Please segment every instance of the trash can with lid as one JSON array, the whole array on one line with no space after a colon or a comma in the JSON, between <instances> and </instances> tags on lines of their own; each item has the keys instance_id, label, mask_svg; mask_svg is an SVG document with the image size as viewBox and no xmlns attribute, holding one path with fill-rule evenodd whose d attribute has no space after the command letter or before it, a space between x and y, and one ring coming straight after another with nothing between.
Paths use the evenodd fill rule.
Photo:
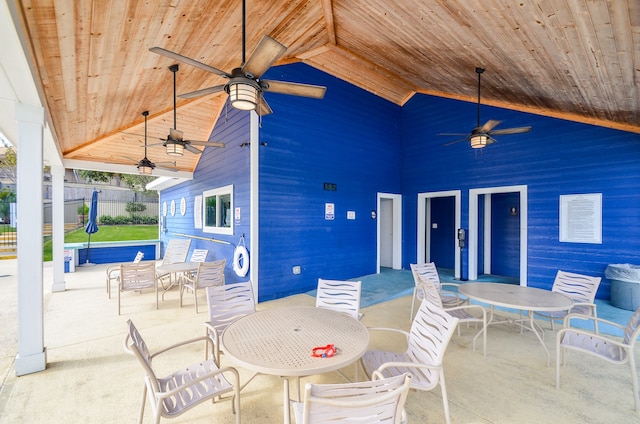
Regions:
<instances>
[{"instance_id":1,"label":"trash can with lid","mask_svg":"<svg viewBox=\"0 0 640 424\"><path fill-rule=\"evenodd\" d=\"M640 265L622 264L609 264L605 271L605 277L610 280L611 286L611 301L612 305L619 308L633 311L640 307Z\"/></svg>"}]
</instances>

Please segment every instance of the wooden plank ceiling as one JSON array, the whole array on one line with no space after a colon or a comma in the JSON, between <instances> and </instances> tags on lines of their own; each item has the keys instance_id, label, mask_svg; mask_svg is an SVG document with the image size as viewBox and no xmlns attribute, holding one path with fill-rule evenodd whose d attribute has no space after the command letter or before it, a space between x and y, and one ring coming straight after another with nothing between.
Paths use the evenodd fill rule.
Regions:
<instances>
[{"instance_id":1,"label":"wooden plank ceiling","mask_svg":"<svg viewBox=\"0 0 640 424\"><path fill-rule=\"evenodd\" d=\"M483 103L492 105L640 133L640 2L636 0L372 0L247 0L247 55L266 33L289 48L277 65L301 61L402 106L417 92L476 102L477 66L488 69L483 75ZM148 51L153 45L171 50L228 72L242 63L242 0L83 0L24 0L14 2L19 13L55 138L64 158L105 163L129 164L142 158L143 111L149 110L148 143L157 143L173 125L173 75L167 68L175 61ZM206 141L226 102L225 92L190 100L178 99L177 126L189 139ZM182 63L177 74L178 94L224 83L222 77ZM180 170L193 171L199 156L187 153L176 161ZM148 156L153 161L167 161L162 147L151 147Z\"/></svg>"}]
</instances>

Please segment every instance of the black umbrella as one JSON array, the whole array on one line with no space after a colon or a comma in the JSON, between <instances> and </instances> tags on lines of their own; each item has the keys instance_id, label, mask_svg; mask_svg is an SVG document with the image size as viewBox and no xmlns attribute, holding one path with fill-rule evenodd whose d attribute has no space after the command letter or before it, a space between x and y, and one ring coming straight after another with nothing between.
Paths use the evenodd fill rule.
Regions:
<instances>
[{"instance_id":1,"label":"black umbrella","mask_svg":"<svg viewBox=\"0 0 640 424\"><path fill-rule=\"evenodd\" d=\"M96 265L89 262L90 244L91 234L96 233L99 229L97 223L98 196L98 191L94 189L89 210L89 215L87 224L84 231L88 234L88 241L86 261L85 265Z\"/></svg>"}]
</instances>

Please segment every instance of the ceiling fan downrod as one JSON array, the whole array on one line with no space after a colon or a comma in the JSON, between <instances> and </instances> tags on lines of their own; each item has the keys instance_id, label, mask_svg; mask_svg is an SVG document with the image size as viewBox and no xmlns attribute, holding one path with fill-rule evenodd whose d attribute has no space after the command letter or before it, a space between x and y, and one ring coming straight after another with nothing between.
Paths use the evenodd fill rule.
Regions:
<instances>
[{"instance_id":1,"label":"ceiling fan downrod","mask_svg":"<svg viewBox=\"0 0 640 424\"><path fill-rule=\"evenodd\" d=\"M478 75L478 82L477 99L478 97L477 106L477 127L480 127L481 121L480 113L481 91L481 75L484 71L484 69L477 66L475 70Z\"/></svg>"}]
</instances>

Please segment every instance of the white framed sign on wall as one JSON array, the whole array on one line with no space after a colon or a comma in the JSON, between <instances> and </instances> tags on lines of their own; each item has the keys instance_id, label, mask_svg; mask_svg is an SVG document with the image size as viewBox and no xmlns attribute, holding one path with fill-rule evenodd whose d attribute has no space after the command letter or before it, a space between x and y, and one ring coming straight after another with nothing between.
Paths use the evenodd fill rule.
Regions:
<instances>
[{"instance_id":1,"label":"white framed sign on wall","mask_svg":"<svg viewBox=\"0 0 640 424\"><path fill-rule=\"evenodd\" d=\"M581 243L602 244L602 193L589 194L561 195L559 204L560 214L559 231L560 229L559 242Z\"/></svg>"}]
</instances>

